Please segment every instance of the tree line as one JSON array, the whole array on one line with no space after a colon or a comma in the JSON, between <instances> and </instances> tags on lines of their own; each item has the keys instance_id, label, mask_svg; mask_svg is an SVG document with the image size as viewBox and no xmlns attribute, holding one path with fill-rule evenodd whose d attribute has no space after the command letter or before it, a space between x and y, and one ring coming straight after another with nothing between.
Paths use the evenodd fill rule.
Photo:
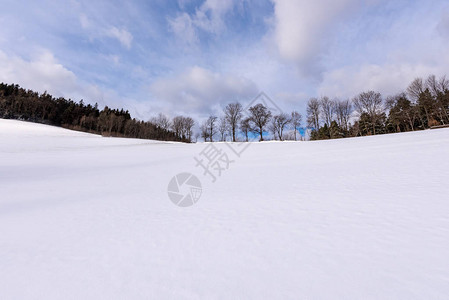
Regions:
<instances>
[{"instance_id":1,"label":"tree line","mask_svg":"<svg viewBox=\"0 0 449 300\"><path fill-rule=\"evenodd\" d=\"M272 132L272 138L280 140L291 139L297 140L297 132L301 123L302 117L297 111L293 111L291 114L281 113L275 115L264 105L260 103L250 107L246 113L243 110L243 106L238 102L234 102L226 105L223 110L223 114L219 116L212 115L200 125L200 132L197 134L206 141L213 142L218 135L218 141L227 141L228 135L230 140L234 142L238 140L239 131L248 143L251 134L258 136L260 141L264 141L264 134L268 132ZM285 130L292 129L292 135L286 137Z\"/></svg>"},{"instance_id":2,"label":"tree line","mask_svg":"<svg viewBox=\"0 0 449 300\"><path fill-rule=\"evenodd\" d=\"M158 126L151 122L140 121L133 118L127 110L119 109L112 109L106 106L104 109L100 110L97 105L85 104L83 100L77 103L69 99L61 98L55 98L46 92L42 94L29 90L25 90L16 84L9 84L0 83L0 118L12 119L16 119L47 124L52 125L109 136L172 141L189 141L189 137L184 133L175 132L165 127Z\"/></svg>"},{"instance_id":3,"label":"tree line","mask_svg":"<svg viewBox=\"0 0 449 300\"><path fill-rule=\"evenodd\" d=\"M449 80L444 76L440 78L430 74L427 79L417 78L411 83L405 91L397 95L384 98L380 93L373 91L362 92L351 100L341 100L337 99L331 100L326 96L319 98L311 98L307 105L307 124L311 129L311 139L315 140L362 136L420 130L449 124ZM352 124L351 119L355 120Z\"/></svg>"},{"instance_id":4,"label":"tree line","mask_svg":"<svg viewBox=\"0 0 449 300\"><path fill-rule=\"evenodd\" d=\"M302 116L296 110L288 114L282 112L275 114L262 104L255 104L246 111L239 102L228 103L224 108L221 115L211 115L199 125L199 131L194 132L195 122L190 116L176 116L172 119L161 113L147 122L134 119L127 110L105 108L100 110L97 105L84 104L83 99L79 103L63 98L55 98L47 93L40 94L13 84L0 83L0 118L18 119L48 124L110 136L189 142L196 141L201 137L205 141L238 141L240 136L247 141L252 137L258 137L262 142L269 132L272 139L281 140L297 140L298 136L303 139L299 132L301 128ZM373 91L362 92L351 100L330 99L326 96L308 99L306 114L306 125L310 132L310 140L332 139L428 129L432 127L449 124L449 80L444 76L440 78L431 75L425 80L417 77L405 91L397 95L384 98L380 93Z\"/></svg>"}]
</instances>

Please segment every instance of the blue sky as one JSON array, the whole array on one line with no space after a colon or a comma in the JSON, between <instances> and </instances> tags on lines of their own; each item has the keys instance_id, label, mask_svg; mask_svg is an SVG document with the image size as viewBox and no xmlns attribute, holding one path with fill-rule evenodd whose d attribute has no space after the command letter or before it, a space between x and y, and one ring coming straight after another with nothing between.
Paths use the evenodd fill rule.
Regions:
<instances>
[{"instance_id":1,"label":"blue sky","mask_svg":"<svg viewBox=\"0 0 449 300\"><path fill-rule=\"evenodd\" d=\"M386 96L400 92L416 77L425 77L431 73L439 76L449 73L449 2L441 0L417 1L357 0L289 0L218 0L86 1L82 0L60 1L38 1L2 0L0 15L0 81L18 84L40 92L47 91L58 96L129 109L133 115L141 119L148 119L159 112L173 116L177 114L190 115L198 119L218 113L225 104L233 100L249 101L263 90L285 111L296 109L303 113L308 98L322 96L350 98L365 90L374 89Z\"/></svg>"}]
</instances>

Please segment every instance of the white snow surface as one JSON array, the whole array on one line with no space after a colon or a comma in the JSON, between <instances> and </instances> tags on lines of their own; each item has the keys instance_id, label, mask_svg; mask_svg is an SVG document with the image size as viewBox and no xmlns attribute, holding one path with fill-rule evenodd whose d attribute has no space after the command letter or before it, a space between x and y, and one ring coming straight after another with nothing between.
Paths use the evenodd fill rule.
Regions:
<instances>
[{"instance_id":1,"label":"white snow surface","mask_svg":"<svg viewBox=\"0 0 449 300\"><path fill-rule=\"evenodd\" d=\"M449 129L445 129L317 142L274 142L252 143L240 157L236 157L224 143L213 143L234 161L213 183L194 160L210 143L186 144L103 137L49 126L9 120L0 120L0 299L448 299L449 289ZM167 186L172 177L181 172L194 173L202 183L203 191L199 202L188 208L177 207L168 199Z\"/></svg>"}]
</instances>

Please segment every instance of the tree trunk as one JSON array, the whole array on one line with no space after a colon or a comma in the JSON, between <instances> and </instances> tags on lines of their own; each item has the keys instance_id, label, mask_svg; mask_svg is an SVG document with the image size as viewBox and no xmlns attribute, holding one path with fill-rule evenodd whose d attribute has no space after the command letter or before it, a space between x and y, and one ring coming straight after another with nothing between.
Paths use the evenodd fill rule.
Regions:
<instances>
[{"instance_id":1,"label":"tree trunk","mask_svg":"<svg viewBox=\"0 0 449 300\"><path fill-rule=\"evenodd\" d=\"M424 107L425 112L427 120L427 127L429 127L429 122L430 120L428 112L426 107Z\"/></svg>"}]
</instances>

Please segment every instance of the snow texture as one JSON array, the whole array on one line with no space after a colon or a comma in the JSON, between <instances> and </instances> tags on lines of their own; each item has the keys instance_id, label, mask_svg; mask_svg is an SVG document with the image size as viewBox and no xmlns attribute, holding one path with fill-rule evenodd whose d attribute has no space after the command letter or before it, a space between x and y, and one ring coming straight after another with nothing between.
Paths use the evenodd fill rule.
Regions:
<instances>
[{"instance_id":1,"label":"snow texture","mask_svg":"<svg viewBox=\"0 0 449 300\"><path fill-rule=\"evenodd\" d=\"M213 184L194 160L210 143L186 144L102 137L49 126L0 119L0 299L443 299L449 296L449 129L443 129L369 137L315 142L274 142L252 143L239 158L223 143L214 143L234 161ZM183 172L193 173L201 180L203 191L196 205L186 208L175 206L168 198L167 187L173 176Z\"/></svg>"}]
</instances>

